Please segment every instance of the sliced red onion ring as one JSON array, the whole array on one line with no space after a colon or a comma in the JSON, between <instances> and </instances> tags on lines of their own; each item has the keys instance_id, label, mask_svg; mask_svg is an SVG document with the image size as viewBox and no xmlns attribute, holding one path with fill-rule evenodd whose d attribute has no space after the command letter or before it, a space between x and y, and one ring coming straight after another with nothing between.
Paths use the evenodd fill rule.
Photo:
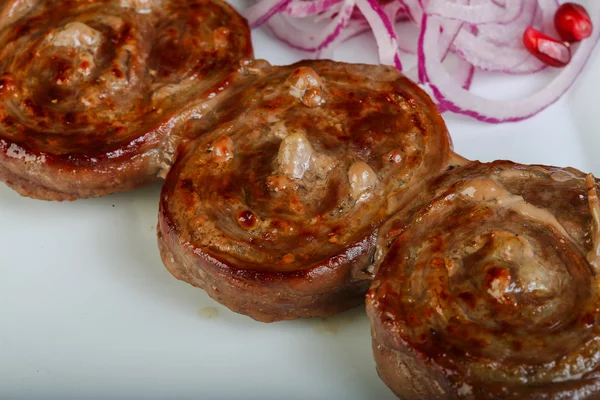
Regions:
<instances>
[{"instance_id":1,"label":"sliced red onion ring","mask_svg":"<svg viewBox=\"0 0 600 400\"><path fill-rule=\"evenodd\" d=\"M510 122L518 121L532 117L558 100L570 87L585 65L600 36L600 30L595 30L590 38L580 43L570 62L546 87L534 94L523 98L506 101L499 101L487 99L471 93L464 89L450 77L448 72L440 62L439 56L435 56L429 51L426 55L425 50L436 46L439 40L440 22L439 17L433 16L423 18L421 35L419 41L419 72L425 77L431 90L439 104L444 108L457 113L466 115L482 121L493 123ZM594 3L594 7L588 7L588 11L593 20L600 18L600 4Z\"/></svg>"},{"instance_id":2,"label":"sliced red onion ring","mask_svg":"<svg viewBox=\"0 0 600 400\"><path fill-rule=\"evenodd\" d=\"M339 43L368 30L372 31L376 40L380 62L401 69L400 53L417 54L418 66L404 71L407 76L422 83L424 87L437 101L442 111L449 110L489 122L517 121L534 115L558 99L568 88L584 65L598 39L598 31L578 46L570 64L543 90L527 98L506 102L489 100L468 92L476 70L502 72L508 74L532 74L547 67L526 50L522 42L522 34L529 25L551 35L556 35L553 18L558 6L557 0L315 0L260 0L244 12L253 27L266 23L276 37L296 49L301 50L316 58L332 55L331 51ZM600 24L600 1L589 1L590 15Z\"/></svg>"},{"instance_id":3,"label":"sliced red onion ring","mask_svg":"<svg viewBox=\"0 0 600 400\"><path fill-rule=\"evenodd\" d=\"M365 20L363 21L358 21L348 24L346 28L341 32L338 38L339 41L342 42L354 37L370 29L369 23Z\"/></svg>"},{"instance_id":4,"label":"sliced red onion ring","mask_svg":"<svg viewBox=\"0 0 600 400\"><path fill-rule=\"evenodd\" d=\"M462 30L464 23L460 21L452 20L447 20L441 26L440 38L439 47L439 52L442 62L447 56L451 50L451 47Z\"/></svg>"},{"instance_id":5,"label":"sliced red onion ring","mask_svg":"<svg viewBox=\"0 0 600 400\"><path fill-rule=\"evenodd\" d=\"M543 18L543 24L541 28L546 34L553 36L557 36L557 32L554 23L554 16L560 4L558 0L538 0L540 8L542 12ZM592 2L595 4L598 2L595 0Z\"/></svg>"},{"instance_id":6,"label":"sliced red onion ring","mask_svg":"<svg viewBox=\"0 0 600 400\"><path fill-rule=\"evenodd\" d=\"M318 14L313 17L312 22L317 23L319 23L325 21L330 21L336 17L339 13L342 3L338 3L338 4L332 6L328 9ZM351 20L354 13L354 12L353 11L351 18ZM294 18L298 18L296 17L294 16Z\"/></svg>"},{"instance_id":7,"label":"sliced red onion ring","mask_svg":"<svg viewBox=\"0 0 600 400\"><path fill-rule=\"evenodd\" d=\"M503 7L492 1L484 2L480 2L474 5L466 5L454 3L447 0L430 0L426 10L428 14L450 19L456 19L471 24L500 23L509 23L515 20L521 14L523 7L523 0L506 0Z\"/></svg>"},{"instance_id":8,"label":"sliced red onion ring","mask_svg":"<svg viewBox=\"0 0 600 400\"><path fill-rule=\"evenodd\" d=\"M546 67L543 63L534 58L528 50L522 46L516 47L504 45L498 45L494 43L480 38L465 30L461 30L457 36L453 44L457 53L468 62L479 69L486 71L497 71L516 74L521 73L531 73L539 71Z\"/></svg>"},{"instance_id":9,"label":"sliced red onion ring","mask_svg":"<svg viewBox=\"0 0 600 400\"><path fill-rule=\"evenodd\" d=\"M384 12L389 16L392 21L396 21L400 19L404 19L406 15L404 11L404 6L398 1L396 0L389 3L382 5Z\"/></svg>"},{"instance_id":10,"label":"sliced red onion ring","mask_svg":"<svg viewBox=\"0 0 600 400\"><path fill-rule=\"evenodd\" d=\"M477 68L486 71L497 71L512 74L527 74L537 72L547 67L530 54L522 44L522 36L527 27L534 24L536 15L541 13L541 9L537 0L524 0L522 14L510 24L486 24L478 25L477 35L464 29L458 34L453 44L455 51L468 62Z\"/></svg>"},{"instance_id":11,"label":"sliced red onion ring","mask_svg":"<svg viewBox=\"0 0 600 400\"><path fill-rule=\"evenodd\" d=\"M250 7L245 10L244 14L251 28L253 28L261 25L270 19L274 15L286 7L292 0L263 0Z\"/></svg>"},{"instance_id":12,"label":"sliced red onion ring","mask_svg":"<svg viewBox=\"0 0 600 400\"><path fill-rule=\"evenodd\" d=\"M484 24L478 25L478 37L498 45L518 46L522 47L522 37L523 33L528 26L532 26L538 29L542 28L536 20L536 17L542 18L542 11L537 0L524 0L523 9L519 17L509 24Z\"/></svg>"},{"instance_id":13,"label":"sliced red onion ring","mask_svg":"<svg viewBox=\"0 0 600 400\"><path fill-rule=\"evenodd\" d=\"M448 72L451 77L465 90L469 90L472 84L475 72L475 67L459 57L453 56L455 57L448 57L444 63L444 67Z\"/></svg>"},{"instance_id":14,"label":"sliced red onion ring","mask_svg":"<svg viewBox=\"0 0 600 400\"><path fill-rule=\"evenodd\" d=\"M413 55L417 55L417 41L414 39L419 36L420 29L415 25L411 23L403 23L395 25L398 43L398 48L401 52Z\"/></svg>"},{"instance_id":15,"label":"sliced red onion ring","mask_svg":"<svg viewBox=\"0 0 600 400\"><path fill-rule=\"evenodd\" d=\"M420 24L422 19L423 13L423 8L422 4L420 0L398 0L406 12L408 17L412 22L416 24Z\"/></svg>"},{"instance_id":16,"label":"sliced red onion ring","mask_svg":"<svg viewBox=\"0 0 600 400\"><path fill-rule=\"evenodd\" d=\"M358 8L366 18L374 33L378 46L380 63L387 65L392 65L401 71L402 67L398 52L398 43L396 33L390 19L376 0L357 0L357 4Z\"/></svg>"},{"instance_id":17,"label":"sliced red onion ring","mask_svg":"<svg viewBox=\"0 0 600 400\"><path fill-rule=\"evenodd\" d=\"M317 30L314 30L314 26L309 26L303 29L300 25L300 21L296 21L291 17L281 14L277 14L270 18L267 23L269 27L277 38L286 43L291 47L306 52L319 52L324 51L337 42L338 37L349 22L353 10L355 6L355 0L344 0L339 12L332 20L327 22Z\"/></svg>"},{"instance_id":18,"label":"sliced red onion ring","mask_svg":"<svg viewBox=\"0 0 600 400\"><path fill-rule=\"evenodd\" d=\"M328 10L333 6L337 4L342 3L343 0L316 0L310 1L296 0L292 0L282 11L282 12L295 18L303 18L316 15L324 12Z\"/></svg>"},{"instance_id":19,"label":"sliced red onion ring","mask_svg":"<svg viewBox=\"0 0 600 400\"><path fill-rule=\"evenodd\" d=\"M454 20L447 20L442 24L440 26L440 39L438 45L438 50L440 62L444 62L450 53L453 43L456 37L460 32L463 27L464 23L460 21ZM426 83L426 78L420 69L418 69L419 83ZM423 17L425 16L423 13Z\"/></svg>"},{"instance_id":20,"label":"sliced red onion ring","mask_svg":"<svg viewBox=\"0 0 600 400\"><path fill-rule=\"evenodd\" d=\"M473 81L475 73L475 68L462 59L456 56L450 55L444 62L444 67L447 71L450 77L455 80L464 90L469 90ZM429 85L423 85L424 92L425 90L436 103L436 104L441 114L449 110L442 104L436 101L435 95ZM415 66L403 72L403 74L414 81L418 81L418 66Z\"/></svg>"}]
</instances>

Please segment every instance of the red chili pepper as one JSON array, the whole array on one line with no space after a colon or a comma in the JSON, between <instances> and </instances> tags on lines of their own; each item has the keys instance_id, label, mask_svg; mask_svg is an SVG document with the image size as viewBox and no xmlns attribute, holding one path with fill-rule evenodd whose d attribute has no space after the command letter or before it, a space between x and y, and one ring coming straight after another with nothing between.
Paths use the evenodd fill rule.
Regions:
<instances>
[{"instance_id":1,"label":"red chili pepper","mask_svg":"<svg viewBox=\"0 0 600 400\"><path fill-rule=\"evenodd\" d=\"M574 42L582 40L589 37L592 33L593 27L592 22L585 8L579 4L569 3L563 3L558 9L554 17L554 24L561 38L568 42Z\"/></svg>"},{"instance_id":2,"label":"red chili pepper","mask_svg":"<svg viewBox=\"0 0 600 400\"><path fill-rule=\"evenodd\" d=\"M564 43L542 33L534 28L528 27L523 36L523 42L526 48L537 58L544 63L554 67L564 67L571 61L571 53L568 44Z\"/></svg>"}]
</instances>

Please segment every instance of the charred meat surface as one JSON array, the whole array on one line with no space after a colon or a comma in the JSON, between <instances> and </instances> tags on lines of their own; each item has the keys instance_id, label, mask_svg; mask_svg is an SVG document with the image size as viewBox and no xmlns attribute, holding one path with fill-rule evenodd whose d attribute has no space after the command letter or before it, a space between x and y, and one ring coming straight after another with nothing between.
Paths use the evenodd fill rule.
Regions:
<instances>
[{"instance_id":1,"label":"charred meat surface","mask_svg":"<svg viewBox=\"0 0 600 400\"><path fill-rule=\"evenodd\" d=\"M204 289L214 298L233 310L263 321L330 315L362 303L372 275L367 270L371 262L378 228L387 217L410 201L424 181L444 170L449 161L450 145L445 125L431 99L413 83L392 68L381 66L353 65L328 61L305 61L286 67L273 67L264 61L258 60L248 64L231 79L231 91L218 108L201 120L188 123L186 136L195 137L182 148L180 155L167 177L160 202L159 240L164 263L176 277Z\"/></svg>"},{"instance_id":2,"label":"charred meat surface","mask_svg":"<svg viewBox=\"0 0 600 400\"><path fill-rule=\"evenodd\" d=\"M208 98L223 89L221 81L229 71L238 68L240 60L253 55L246 21L221 0L100 0L94 1L6 0L0 4L0 170L0 179L24 195L44 199L67 200L100 195L131 189L156 179L170 167L183 123L191 117L199 118L206 111Z\"/></svg>"},{"instance_id":3,"label":"charred meat surface","mask_svg":"<svg viewBox=\"0 0 600 400\"><path fill-rule=\"evenodd\" d=\"M570 168L519 165L505 160L489 164L473 162L446 173L430 184L419 211L400 213L389 220L384 229L383 257L367 298L367 311L372 323L373 347L380 376L399 397L405 399L536 399L599 398L600 347L599 300L600 222L599 185L593 177Z\"/></svg>"}]
</instances>

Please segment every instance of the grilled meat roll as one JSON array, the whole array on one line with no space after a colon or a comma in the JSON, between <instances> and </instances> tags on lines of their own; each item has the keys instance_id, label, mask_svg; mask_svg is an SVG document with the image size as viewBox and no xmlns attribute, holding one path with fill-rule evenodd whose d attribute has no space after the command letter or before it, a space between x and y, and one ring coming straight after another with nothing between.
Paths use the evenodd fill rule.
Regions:
<instances>
[{"instance_id":1,"label":"grilled meat roll","mask_svg":"<svg viewBox=\"0 0 600 400\"><path fill-rule=\"evenodd\" d=\"M596 398L600 395L600 327L599 323L600 215L597 180L571 168L519 165L505 160L489 164L473 162L447 173L434 181L420 198L421 206L418 211L400 213L389 220L382 238L384 254L367 298L367 311L372 323L373 347L379 375L401 399L537 399Z\"/></svg>"},{"instance_id":2,"label":"grilled meat roll","mask_svg":"<svg viewBox=\"0 0 600 400\"><path fill-rule=\"evenodd\" d=\"M94 1L8 0L0 4L0 124L0 179L24 195L40 199L70 200L128 190L152 181L165 172L172 163L173 153L180 139L181 126L191 117L200 117L205 111L208 98L223 89L221 82L230 70L238 68L241 59L253 55L246 21L224 2L217 0L98 0Z\"/></svg>"},{"instance_id":3,"label":"grilled meat roll","mask_svg":"<svg viewBox=\"0 0 600 400\"><path fill-rule=\"evenodd\" d=\"M163 261L174 276L206 290L213 298L237 312L265 321L330 315L362 303L372 276L364 270L369 267L379 226L391 214L405 206L425 180L446 168L450 151L449 139L445 125L433 103L417 86L392 68L383 66L353 65L328 61L304 61L290 66L274 67L259 59L231 77L230 92L220 103L220 107L201 120L190 122L186 135L195 138L184 146L165 183L160 202L159 240Z\"/></svg>"}]
</instances>

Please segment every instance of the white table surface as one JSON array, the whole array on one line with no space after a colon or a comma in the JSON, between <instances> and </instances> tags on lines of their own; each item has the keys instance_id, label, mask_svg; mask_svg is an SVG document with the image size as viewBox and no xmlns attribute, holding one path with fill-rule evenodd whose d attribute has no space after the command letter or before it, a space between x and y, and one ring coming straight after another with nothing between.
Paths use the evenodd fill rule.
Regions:
<instances>
[{"instance_id":1,"label":"white table surface","mask_svg":"<svg viewBox=\"0 0 600 400\"><path fill-rule=\"evenodd\" d=\"M263 324L229 311L215 302L203 292L173 278L162 265L157 251L155 232L159 185L134 192L71 203L53 203L25 199L0 183L0 399L243 399L248 400L369 399L386 400L395 398L377 376L370 346L369 324L362 307L332 318ZM539 163L570 166L600 174L600 101L600 50L596 54L573 89L557 103L539 115L521 123L489 125L453 115L445 116L457 151L467 157L486 161L502 158L525 163ZM475 90L488 95L509 97L543 84L548 77L516 77L477 76ZM265 30L253 31L256 56L282 65L301 59L302 55L273 40ZM334 53L335 60L375 63L377 54L371 34L353 39Z\"/></svg>"}]
</instances>

